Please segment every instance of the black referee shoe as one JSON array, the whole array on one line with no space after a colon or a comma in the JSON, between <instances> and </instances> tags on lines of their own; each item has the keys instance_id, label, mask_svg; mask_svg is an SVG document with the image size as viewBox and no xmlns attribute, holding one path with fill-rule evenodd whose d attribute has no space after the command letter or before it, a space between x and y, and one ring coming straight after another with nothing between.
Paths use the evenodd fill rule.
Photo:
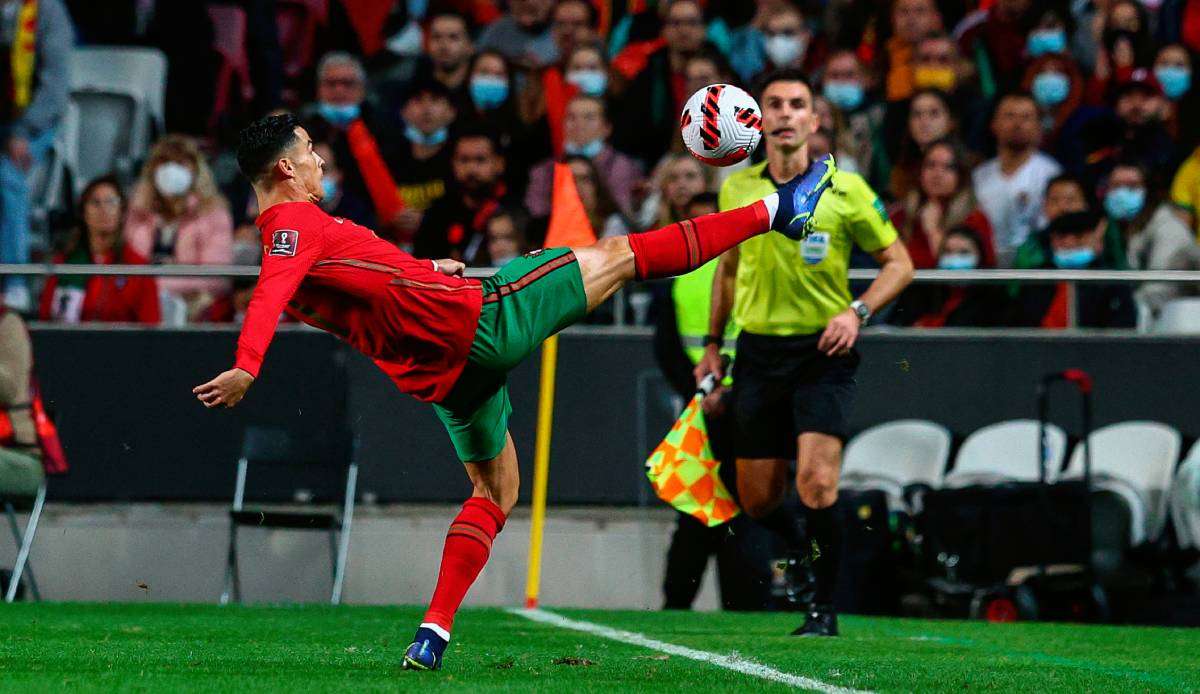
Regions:
<instances>
[{"instance_id":1,"label":"black referee shoe","mask_svg":"<svg viewBox=\"0 0 1200 694\"><path fill-rule=\"evenodd\" d=\"M814 605L810 609L802 626L790 633L794 636L807 637L830 637L838 635L837 616L830 605Z\"/></svg>"}]
</instances>

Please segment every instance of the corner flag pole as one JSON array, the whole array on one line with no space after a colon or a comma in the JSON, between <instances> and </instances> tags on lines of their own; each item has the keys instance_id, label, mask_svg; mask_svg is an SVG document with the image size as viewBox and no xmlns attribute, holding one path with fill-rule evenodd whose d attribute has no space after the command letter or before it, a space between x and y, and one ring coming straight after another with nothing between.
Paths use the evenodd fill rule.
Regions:
<instances>
[{"instance_id":1,"label":"corner flag pole","mask_svg":"<svg viewBox=\"0 0 1200 694\"><path fill-rule=\"evenodd\" d=\"M540 588L540 578L549 466L549 458L555 393L558 335L552 335L544 341L542 348L538 414L535 446L530 541L525 604L528 609L537 607Z\"/></svg>"}]
</instances>

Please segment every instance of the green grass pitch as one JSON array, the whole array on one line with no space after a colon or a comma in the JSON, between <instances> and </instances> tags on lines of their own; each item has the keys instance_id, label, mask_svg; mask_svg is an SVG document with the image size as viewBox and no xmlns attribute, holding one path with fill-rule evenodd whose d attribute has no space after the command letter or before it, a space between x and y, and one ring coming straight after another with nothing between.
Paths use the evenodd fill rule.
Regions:
<instances>
[{"instance_id":1,"label":"green grass pitch","mask_svg":"<svg viewBox=\"0 0 1200 694\"><path fill-rule=\"evenodd\" d=\"M693 660L532 621L499 609L466 609L460 614L443 671L417 674L397 667L421 613L419 608L292 606L217 607L204 605L43 603L0 605L0 691L225 691L238 693L269 691L528 691L679 692L782 691L790 687ZM998 624L843 617L841 638L812 640L787 637L798 616L786 614L678 613L554 610L557 614L644 635L656 640L718 654L733 653L783 672L835 686L878 691L1200 691L1200 630L1040 624Z\"/></svg>"}]
</instances>

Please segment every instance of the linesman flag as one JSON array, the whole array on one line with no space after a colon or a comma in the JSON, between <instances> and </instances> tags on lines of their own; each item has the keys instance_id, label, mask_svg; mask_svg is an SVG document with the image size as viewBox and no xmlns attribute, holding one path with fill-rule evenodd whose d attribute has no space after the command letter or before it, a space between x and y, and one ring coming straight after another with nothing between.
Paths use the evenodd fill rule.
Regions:
<instances>
[{"instance_id":1,"label":"linesman flag","mask_svg":"<svg viewBox=\"0 0 1200 694\"><path fill-rule=\"evenodd\" d=\"M740 510L718 474L720 463L712 453L701 405L704 395L697 393L663 440L646 461L647 476L658 497L682 512L693 516L710 527L715 527L736 517Z\"/></svg>"}]
</instances>

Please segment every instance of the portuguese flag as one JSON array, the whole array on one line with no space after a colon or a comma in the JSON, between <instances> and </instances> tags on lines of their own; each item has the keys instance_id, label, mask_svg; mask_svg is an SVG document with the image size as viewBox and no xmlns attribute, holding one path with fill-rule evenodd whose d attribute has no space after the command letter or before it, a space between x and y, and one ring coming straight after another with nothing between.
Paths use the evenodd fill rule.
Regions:
<instances>
[{"instance_id":1,"label":"portuguese flag","mask_svg":"<svg viewBox=\"0 0 1200 694\"><path fill-rule=\"evenodd\" d=\"M701 407L703 396L698 393L688 405L665 438L646 460L647 475L657 495L678 510L693 516L711 528L733 519L741 511L718 475L720 462L713 456Z\"/></svg>"}]
</instances>

